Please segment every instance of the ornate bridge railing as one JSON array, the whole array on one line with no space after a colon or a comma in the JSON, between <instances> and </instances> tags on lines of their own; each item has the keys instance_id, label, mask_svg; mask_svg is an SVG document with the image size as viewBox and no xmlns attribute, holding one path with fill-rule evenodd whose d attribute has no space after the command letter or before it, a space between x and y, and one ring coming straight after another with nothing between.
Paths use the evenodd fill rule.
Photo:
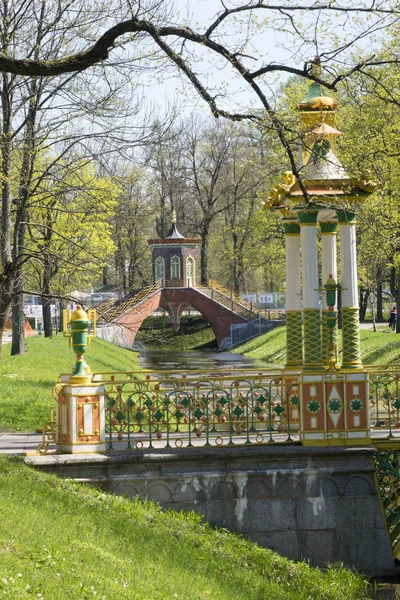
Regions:
<instances>
[{"instance_id":1,"label":"ornate bridge railing","mask_svg":"<svg viewBox=\"0 0 400 600\"><path fill-rule=\"evenodd\" d=\"M230 373L189 371L184 373L180 372L102 374L94 376L94 380L104 385L105 392L106 434L106 445L108 450L130 448L213 446L244 444L257 444L295 441L299 425L299 405L296 384L285 385L281 371L252 371Z\"/></svg>"},{"instance_id":2,"label":"ornate bridge railing","mask_svg":"<svg viewBox=\"0 0 400 600\"><path fill-rule=\"evenodd\" d=\"M370 374L369 391L371 428L375 430L384 429L387 439L390 439L398 436L400 441L400 368L386 367L379 366L367 368Z\"/></svg>"},{"instance_id":3,"label":"ornate bridge railing","mask_svg":"<svg viewBox=\"0 0 400 600\"><path fill-rule=\"evenodd\" d=\"M397 557L400 551L400 444L397 443L398 449L380 449L379 444L374 456L375 470L387 526L391 542L394 556Z\"/></svg>"},{"instance_id":4,"label":"ornate bridge railing","mask_svg":"<svg viewBox=\"0 0 400 600\"><path fill-rule=\"evenodd\" d=\"M394 556L397 557L400 551L400 368L395 369L391 366L368 367L370 374L370 406L371 434L376 451L374 457L374 461L378 486Z\"/></svg>"}]
</instances>

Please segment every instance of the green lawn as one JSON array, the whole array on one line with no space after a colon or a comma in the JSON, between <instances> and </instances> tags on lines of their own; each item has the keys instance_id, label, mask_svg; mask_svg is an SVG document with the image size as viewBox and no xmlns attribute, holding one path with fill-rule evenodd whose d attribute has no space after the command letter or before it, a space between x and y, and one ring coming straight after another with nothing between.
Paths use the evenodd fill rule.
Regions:
<instances>
[{"instance_id":1,"label":"green lawn","mask_svg":"<svg viewBox=\"0 0 400 600\"><path fill-rule=\"evenodd\" d=\"M75 356L72 350L68 348L68 340L59 335L50 339L42 337L34 337L26 339L26 354L19 356L10 356L11 344L3 345L3 356L0 362L0 428L13 430L32 431L47 422L49 417L49 408L56 405L51 394L60 374L71 372L75 360ZM100 339L94 338L91 342L91 346L85 357L92 370L101 372L112 371L127 371L139 368L136 359L136 354L130 351L113 345Z\"/></svg>"},{"instance_id":2,"label":"green lawn","mask_svg":"<svg viewBox=\"0 0 400 600\"><path fill-rule=\"evenodd\" d=\"M361 329L360 332L362 360L365 365L374 364L390 364L399 363L400 359L400 336L389 330L388 327L379 327L377 332ZM233 352L254 358L263 360L271 364L280 365L284 364L286 359L286 327L277 327L277 328L253 339L236 348ZM339 342L341 336L339 331Z\"/></svg>"},{"instance_id":3,"label":"green lawn","mask_svg":"<svg viewBox=\"0 0 400 600\"><path fill-rule=\"evenodd\" d=\"M0 459L0 597L12 600L57 599L80 600L98 599L107 600L358 600L367 597L365 580L345 569L329 569L325 572L311 568L305 563L295 563L224 530L214 530L193 514L164 513L154 504L124 499L27 468L19 458L8 458L3 455Z\"/></svg>"}]
</instances>

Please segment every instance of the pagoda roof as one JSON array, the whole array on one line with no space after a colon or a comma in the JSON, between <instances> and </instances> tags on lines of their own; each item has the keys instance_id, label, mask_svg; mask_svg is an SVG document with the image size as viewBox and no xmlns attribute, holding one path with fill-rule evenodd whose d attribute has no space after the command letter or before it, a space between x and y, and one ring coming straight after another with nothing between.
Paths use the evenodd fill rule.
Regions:
<instances>
[{"instance_id":1,"label":"pagoda roof","mask_svg":"<svg viewBox=\"0 0 400 600\"><path fill-rule=\"evenodd\" d=\"M322 135L339 136L343 134L338 130L331 126L326 123L321 123L316 127L312 129L311 128L311 133L320 136Z\"/></svg>"},{"instance_id":2,"label":"pagoda roof","mask_svg":"<svg viewBox=\"0 0 400 600\"><path fill-rule=\"evenodd\" d=\"M184 236L180 234L178 230L175 222L173 222L171 228L167 234L164 239L172 239L176 240L177 239L184 239Z\"/></svg>"},{"instance_id":3,"label":"pagoda roof","mask_svg":"<svg viewBox=\"0 0 400 600\"><path fill-rule=\"evenodd\" d=\"M337 101L332 97L327 95L324 90L321 84L314 81L310 86L306 94L302 100L296 107L301 111L331 110L335 109L337 105Z\"/></svg>"},{"instance_id":4,"label":"pagoda roof","mask_svg":"<svg viewBox=\"0 0 400 600\"><path fill-rule=\"evenodd\" d=\"M339 160L332 150L329 148L325 155L320 154L317 150L313 150L313 151L308 162L302 170L302 177L307 180L337 180L341 181L345 180L348 184L349 177Z\"/></svg>"},{"instance_id":5,"label":"pagoda roof","mask_svg":"<svg viewBox=\"0 0 400 600\"><path fill-rule=\"evenodd\" d=\"M149 245L172 244L172 245L179 244L189 244L191 245L200 243L200 238L186 238L185 236L181 235L177 228L176 221L176 213L173 209L172 218L172 224L170 229L164 238L151 239L147 240Z\"/></svg>"},{"instance_id":6,"label":"pagoda roof","mask_svg":"<svg viewBox=\"0 0 400 600\"><path fill-rule=\"evenodd\" d=\"M306 104L313 98L325 96L324 90L322 85L316 82L313 82L310 86L306 94L299 104Z\"/></svg>"}]
</instances>

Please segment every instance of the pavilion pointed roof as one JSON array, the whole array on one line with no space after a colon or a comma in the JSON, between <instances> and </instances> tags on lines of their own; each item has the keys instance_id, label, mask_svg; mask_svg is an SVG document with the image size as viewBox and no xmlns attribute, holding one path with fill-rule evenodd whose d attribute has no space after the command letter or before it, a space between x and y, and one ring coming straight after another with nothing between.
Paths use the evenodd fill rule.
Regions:
<instances>
[{"instance_id":1,"label":"pavilion pointed roof","mask_svg":"<svg viewBox=\"0 0 400 600\"><path fill-rule=\"evenodd\" d=\"M326 94L321 84L314 81L310 86L304 98L297 106L300 113L302 128L302 140L299 155L299 173L310 198L310 202L321 207L327 204L331 207L337 205L342 205L344 200L356 204L375 190L378 184L372 181L368 174L359 178L350 178L335 153L335 139L342 133L335 128L335 112L337 101ZM281 210L284 215L293 210L302 210L305 205L304 196L299 181L291 172L286 172L282 181L271 190L269 198L264 204L265 208ZM320 61L317 56L312 63L311 73L315 78L320 78L322 70Z\"/></svg>"},{"instance_id":2,"label":"pavilion pointed roof","mask_svg":"<svg viewBox=\"0 0 400 600\"><path fill-rule=\"evenodd\" d=\"M336 180L340 188L342 182L349 183L349 177L339 160L330 147L329 147L325 153L318 152L318 148L314 149L306 166L302 170L302 176L304 180Z\"/></svg>"},{"instance_id":3,"label":"pavilion pointed roof","mask_svg":"<svg viewBox=\"0 0 400 600\"><path fill-rule=\"evenodd\" d=\"M176 221L176 213L173 209L171 223L171 227L167 234L164 238L153 239L149 239L148 242L149 246L164 244L189 244L191 245L200 243L200 238L186 238L185 236L181 235L177 228Z\"/></svg>"}]
</instances>

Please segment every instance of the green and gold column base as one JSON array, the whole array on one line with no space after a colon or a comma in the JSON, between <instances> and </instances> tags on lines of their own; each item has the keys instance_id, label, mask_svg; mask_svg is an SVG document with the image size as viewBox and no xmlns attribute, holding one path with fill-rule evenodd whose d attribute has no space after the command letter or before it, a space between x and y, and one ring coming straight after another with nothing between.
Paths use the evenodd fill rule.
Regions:
<instances>
[{"instance_id":1,"label":"green and gold column base","mask_svg":"<svg viewBox=\"0 0 400 600\"><path fill-rule=\"evenodd\" d=\"M337 360L338 348L338 330L336 324L335 326L332 331L332 336L327 324L327 317L328 313L331 314L331 312L327 310L322 310L322 346L323 362L326 368L330 368L333 364L337 368L341 367L340 366ZM332 311L336 316L336 322L337 324L337 310Z\"/></svg>"},{"instance_id":2,"label":"green and gold column base","mask_svg":"<svg viewBox=\"0 0 400 600\"><path fill-rule=\"evenodd\" d=\"M285 367L291 368L302 367L303 363L303 343L302 345L303 335L302 314L300 310L296 311L286 311L286 353L287 357Z\"/></svg>"},{"instance_id":3,"label":"green and gold column base","mask_svg":"<svg viewBox=\"0 0 400 600\"><path fill-rule=\"evenodd\" d=\"M362 369L360 344L359 323L359 308L353 307L342 308L342 319L343 323L342 340L343 350L342 369Z\"/></svg>"},{"instance_id":4,"label":"green and gold column base","mask_svg":"<svg viewBox=\"0 0 400 600\"><path fill-rule=\"evenodd\" d=\"M318 309L305 308L302 312L303 313L304 327L304 361L303 366L304 370L309 370L316 371L323 370L322 353L321 326L321 311Z\"/></svg>"},{"instance_id":5,"label":"green and gold column base","mask_svg":"<svg viewBox=\"0 0 400 600\"><path fill-rule=\"evenodd\" d=\"M70 383L77 384L89 384L91 381L91 372L90 368L84 360L83 355L77 355L77 361L75 365L73 373L69 380Z\"/></svg>"}]
</instances>

